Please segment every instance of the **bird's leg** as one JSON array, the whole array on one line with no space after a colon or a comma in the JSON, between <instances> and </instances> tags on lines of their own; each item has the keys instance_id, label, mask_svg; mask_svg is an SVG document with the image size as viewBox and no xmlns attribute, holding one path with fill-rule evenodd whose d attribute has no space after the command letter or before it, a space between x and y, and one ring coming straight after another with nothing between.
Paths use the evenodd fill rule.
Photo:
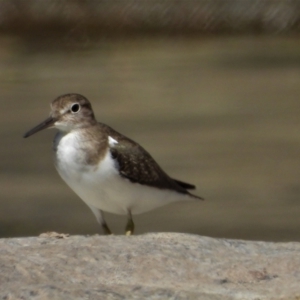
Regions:
<instances>
[{"instance_id":1,"label":"bird's leg","mask_svg":"<svg viewBox=\"0 0 300 300\"><path fill-rule=\"evenodd\" d=\"M103 230L106 235L111 235L114 233L112 233L104 219L103 218L101 225Z\"/></svg>"},{"instance_id":2,"label":"bird's leg","mask_svg":"<svg viewBox=\"0 0 300 300\"><path fill-rule=\"evenodd\" d=\"M101 226L103 230L104 234L108 235L112 235L113 234L110 230L104 218L103 213L101 210L93 206L88 205L92 211L96 218L98 222Z\"/></svg>"},{"instance_id":3,"label":"bird's leg","mask_svg":"<svg viewBox=\"0 0 300 300\"><path fill-rule=\"evenodd\" d=\"M127 215L128 219L125 231L125 235L129 236L132 235L133 235L134 231L134 223L132 217L131 212L132 211L128 210L128 214Z\"/></svg>"}]
</instances>

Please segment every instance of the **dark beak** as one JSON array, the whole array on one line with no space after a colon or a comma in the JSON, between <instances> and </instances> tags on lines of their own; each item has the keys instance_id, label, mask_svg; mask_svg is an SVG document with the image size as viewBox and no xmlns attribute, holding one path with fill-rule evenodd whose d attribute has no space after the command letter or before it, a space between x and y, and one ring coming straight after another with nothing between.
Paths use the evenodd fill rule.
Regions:
<instances>
[{"instance_id":1,"label":"dark beak","mask_svg":"<svg viewBox=\"0 0 300 300\"><path fill-rule=\"evenodd\" d=\"M30 130L26 133L25 133L23 137L26 138L42 130L50 127L53 126L56 121L57 120L52 117L50 117L35 127Z\"/></svg>"}]
</instances>

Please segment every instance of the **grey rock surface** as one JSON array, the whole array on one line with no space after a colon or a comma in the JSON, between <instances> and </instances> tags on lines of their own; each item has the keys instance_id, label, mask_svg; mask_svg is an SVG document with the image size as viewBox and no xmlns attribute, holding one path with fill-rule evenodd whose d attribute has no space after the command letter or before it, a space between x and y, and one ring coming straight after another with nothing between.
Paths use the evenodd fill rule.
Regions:
<instances>
[{"instance_id":1,"label":"grey rock surface","mask_svg":"<svg viewBox=\"0 0 300 300\"><path fill-rule=\"evenodd\" d=\"M56 234L45 234L40 237L0 239L0 299L215 299L300 299L300 243L273 243L218 239L187 234L167 233L157 233L131 237L121 236L71 236Z\"/></svg>"}]
</instances>

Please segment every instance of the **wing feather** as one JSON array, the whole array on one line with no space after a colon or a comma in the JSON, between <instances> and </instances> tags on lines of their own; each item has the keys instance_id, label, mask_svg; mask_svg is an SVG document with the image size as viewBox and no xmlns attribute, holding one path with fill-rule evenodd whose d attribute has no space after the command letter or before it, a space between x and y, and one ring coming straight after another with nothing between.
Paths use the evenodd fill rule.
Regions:
<instances>
[{"instance_id":1,"label":"wing feather","mask_svg":"<svg viewBox=\"0 0 300 300\"><path fill-rule=\"evenodd\" d=\"M101 124L106 130L109 137L113 138L115 142L109 144L112 157L117 161L120 175L128 179L132 182L158 188L174 190L183 194L188 194L196 198L203 199L199 197L191 194L186 189L194 189L195 186L178 180L174 180L166 174L146 150L138 144L117 132L113 129L106 125Z\"/></svg>"}]
</instances>

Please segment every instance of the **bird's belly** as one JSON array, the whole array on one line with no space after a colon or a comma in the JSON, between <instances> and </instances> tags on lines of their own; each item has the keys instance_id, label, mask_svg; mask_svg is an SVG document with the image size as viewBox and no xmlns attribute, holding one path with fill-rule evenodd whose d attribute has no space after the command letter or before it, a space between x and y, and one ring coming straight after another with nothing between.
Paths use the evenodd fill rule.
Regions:
<instances>
[{"instance_id":1,"label":"bird's belly","mask_svg":"<svg viewBox=\"0 0 300 300\"><path fill-rule=\"evenodd\" d=\"M127 214L129 209L132 214L143 213L172 202L187 199L187 196L176 192L151 187L131 182L127 179L120 176L114 161L108 153L103 161L96 167L84 168L77 166L57 163L57 169L60 175L70 187L86 204L111 213L120 214Z\"/></svg>"},{"instance_id":2,"label":"bird's belly","mask_svg":"<svg viewBox=\"0 0 300 300\"><path fill-rule=\"evenodd\" d=\"M157 190L153 188L139 185L139 184L130 182L125 179L119 178L116 178L96 184L88 180L83 180L79 183L76 183L73 187L69 184L82 200L88 204L104 211L117 214L127 214L130 209L132 214L137 214L145 212L175 201L183 200L184 196L180 197L173 192L164 190Z\"/></svg>"}]
</instances>

